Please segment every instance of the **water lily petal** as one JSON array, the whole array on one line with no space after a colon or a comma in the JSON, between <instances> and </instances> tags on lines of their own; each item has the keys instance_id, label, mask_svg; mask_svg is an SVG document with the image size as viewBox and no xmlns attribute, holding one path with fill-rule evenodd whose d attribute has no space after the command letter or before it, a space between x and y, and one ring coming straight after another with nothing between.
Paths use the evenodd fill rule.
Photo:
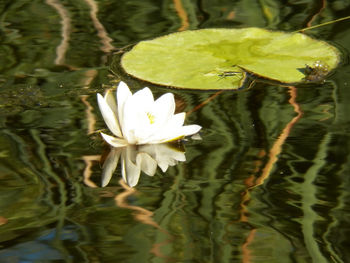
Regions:
<instances>
[{"instance_id":1,"label":"water lily petal","mask_svg":"<svg viewBox=\"0 0 350 263\"><path fill-rule=\"evenodd\" d=\"M105 141L109 144L114 147L123 147L128 145L127 141L126 141L123 139L118 138L108 135L104 133L100 132L101 135Z\"/></svg>"},{"instance_id":2,"label":"water lily petal","mask_svg":"<svg viewBox=\"0 0 350 263\"><path fill-rule=\"evenodd\" d=\"M124 135L124 107L127 100L131 97L132 97L132 94L125 82L121 81L120 82L118 86L116 94L117 98L118 110L118 114L119 122L121 126L121 129Z\"/></svg>"},{"instance_id":3,"label":"water lily petal","mask_svg":"<svg viewBox=\"0 0 350 263\"><path fill-rule=\"evenodd\" d=\"M153 133L150 137L145 140L145 143L155 144L158 143L162 143L170 141L179 139L183 137L182 130L184 121L186 116L184 112L173 115L171 119L157 131Z\"/></svg>"},{"instance_id":4,"label":"water lily petal","mask_svg":"<svg viewBox=\"0 0 350 263\"><path fill-rule=\"evenodd\" d=\"M175 138L179 136L181 137L195 134L196 133L201 129L201 126L197 125L189 125L183 126L184 121L186 116L184 112L183 113L175 114L163 131L162 130L163 134L167 134L172 135L168 137L175 137Z\"/></svg>"},{"instance_id":5,"label":"water lily petal","mask_svg":"<svg viewBox=\"0 0 350 263\"><path fill-rule=\"evenodd\" d=\"M122 107L127 99L132 96L132 94L129 88L125 82L121 81L120 81L119 85L118 85L116 94L117 98L119 114L121 114L120 110L122 110Z\"/></svg>"},{"instance_id":6,"label":"water lily petal","mask_svg":"<svg viewBox=\"0 0 350 263\"><path fill-rule=\"evenodd\" d=\"M104 97L105 99L105 100L109 106L109 107L113 112L117 118L118 120L118 110L115 96L113 95L112 90L107 90Z\"/></svg>"},{"instance_id":7,"label":"water lily petal","mask_svg":"<svg viewBox=\"0 0 350 263\"><path fill-rule=\"evenodd\" d=\"M185 120L186 114L185 112L180 112L182 113L175 114L171 119L168 125L172 125L174 127L178 127L183 125Z\"/></svg>"},{"instance_id":8,"label":"water lily petal","mask_svg":"<svg viewBox=\"0 0 350 263\"><path fill-rule=\"evenodd\" d=\"M189 135L191 135L197 133L201 128L201 126L197 125L190 125L186 126L183 126L175 130L175 129L172 131L168 130L162 134L164 134L164 136L158 136L159 139L148 143L163 143L177 140Z\"/></svg>"},{"instance_id":9,"label":"water lily petal","mask_svg":"<svg viewBox=\"0 0 350 263\"><path fill-rule=\"evenodd\" d=\"M154 103L154 99L153 95L151 91L148 87L146 87L142 89L133 94L133 99L139 101L140 103L141 101L143 105L152 105Z\"/></svg>"},{"instance_id":10,"label":"water lily petal","mask_svg":"<svg viewBox=\"0 0 350 263\"><path fill-rule=\"evenodd\" d=\"M192 124L194 125L187 125L182 127L182 132L184 136L187 136L195 134L199 132L199 131L202 127L198 125Z\"/></svg>"},{"instance_id":11,"label":"water lily petal","mask_svg":"<svg viewBox=\"0 0 350 263\"><path fill-rule=\"evenodd\" d=\"M166 93L160 97L155 101L153 106L152 113L154 116L155 125L161 126L162 125L173 117L175 110L175 104L174 95L170 93Z\"/></svg>"},{"instance_id":12,"label":"water lily petal","mask_svg":"<svg viewBox=\"0 0 350 263\"><path fill-rule=\"evenodd\" d=\"M101 94L97 94L98 103L101 113L106 124L110 130L113 134L119 137L123 137L122 136L119 124L117 117L114 112L110 107L110 106L107 102L106 98L104 98Z\"/></svg>"},{"instance_id":13,"label":"water lily petal","mask_svg":"<svg viewBox=\"0 0 350 263\"><path fill-rule=\"evenodd\" d=\"M105 161L103 165L102 178L102 187L105 187L109 183L114 172L116 168L117 167L121 152L121 148L112 148Z\"/></svg>"},{"instance_id":14,"label":"water lily petal","mask_svg":"<svg viewBox=\"0 0 350 263\"><path fill-rule=\"evenodd\" d=\"M140 152L137 154L136 161L137 165L140 167L143 172L150 176L152 176L155 174L157 167L157 162L151 156L146 153L142 152Z\"/></svg>"},{"instance_id":15,"label":"water lily petal","mask_svg":"<svg viewBox=\"0 0 350 263\"><path fill-rule=\"evenodd\" d=\"M128 124L132 124L131 127L140 127L138 120L139 121L149 123L150 121L148 116L147 113L150 113L154 103L154 100L153 95L149 88L145 88L141 90L140 90L130 97L130 99L126 102L125 107L124 116L128 116L127 117ZM130 119L129 117L130 115L131 117Z\"/></svg>"},{"instance_id":16,"label":"water lily petal","mask_svg":"<svg viewBox=\"0 0 350 263\"><path fill-rule=\"evenodd\" d=\"M153 132L150 129L150 117L148 114L153 105L154 101L152 92L148 88L144 88L136 93L125 102L123 115L123 134L127 141L131 144L139 144L143 143L143 138L147 137Z\"/></svg>"},{"instance_id":17,"label":"water lily petal","mask_svg":"<svg viewBox=\"0 0 350 263\"><path fill-rule=\"evenodd\" d=\"M143 139L143 144L148 144L146 143L153 144L160 143L168 141L172 134L179 130L182 126L183 121L184 123L185 117L185 113L180 113L172 116L172 118L161 125L162 126L155 127L155 129L150 132L147 133L148 137L144 136Z\"/></svg>"},{"instance_id":18,"label":"water lily petal","mask_svg":"<svg viewBox=\"0 0 350 263\"><path fill-rule=\"evenodd\" d=\"M135 129L136 129L138 125L142 125L139 120L137 106L133 104L133 102L132 97L125 102L124 107L123 115L122 120L123 118L123 125L122 127L123 131L123 135L126 141L130 144L136 144Z\"/></svg>"}]
</instances>

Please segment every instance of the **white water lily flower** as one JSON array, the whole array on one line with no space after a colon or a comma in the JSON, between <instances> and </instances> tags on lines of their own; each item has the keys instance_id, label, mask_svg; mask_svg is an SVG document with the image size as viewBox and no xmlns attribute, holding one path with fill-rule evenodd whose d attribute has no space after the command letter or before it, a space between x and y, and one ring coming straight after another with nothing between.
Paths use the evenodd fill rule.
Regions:
<instances>
[{"instance_id":1,"label":"white water lily flower","mask_svg":"<svg viewBox=\"0 0 350 263\"><path fill-rule=\"evenodd\" d=\"M169 92L154 100L152 92L149 88L145 88L133 94L125 83L121 81L118 86L116 94L117 103L112 93L108 90L104 97L100 94L97 94L98 102L99 107L105 122L114 136L111 136L101 132L101 134L105 141L114 147L123 147L129 145L155 144L167 142L179 139L189 135L196 134L202 127L198 125L190 125L184 126L185 112L175 114L175 104L174 95Z\"/></svg>"},{"instance_id":2,"label":"white water lily flower","mask_svg":"<svg viewBox=\"0 0 350 263\"><path fill-rule=\"evenodd\" d=\"M109 182L113 174L117 167L119 159L121 159L121 170L124 181L131 187L136 186L140 177L141 171L152 177L156 172L157 166L159 166L163 172L166 172L169 166L174 166L180 161L184 161L186 160L184 152L168 145L169 144L153 144L151 145L146 145L138 146L132 145L125 147L117 147L119 148L112 147L103 165L102 180L102 187L106 186Z\"/></svg>"}]
</instances>

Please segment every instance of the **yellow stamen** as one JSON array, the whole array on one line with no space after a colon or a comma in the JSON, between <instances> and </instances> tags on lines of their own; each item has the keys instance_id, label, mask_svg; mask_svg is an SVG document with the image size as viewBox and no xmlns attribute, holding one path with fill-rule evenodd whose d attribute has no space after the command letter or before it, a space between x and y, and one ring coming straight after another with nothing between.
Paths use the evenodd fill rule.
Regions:
<instances>
[{"instance_id":1,"label":"yellow stamen","mask_svg":"<svg viewBox=\"0 0 350 263\"><path fill-rule=\"evenodd\" d=\"M149 117L150 124L154 124L155 120L155 116L150 113L147 113L148 119Z\"/></svg>"}]
</instances>

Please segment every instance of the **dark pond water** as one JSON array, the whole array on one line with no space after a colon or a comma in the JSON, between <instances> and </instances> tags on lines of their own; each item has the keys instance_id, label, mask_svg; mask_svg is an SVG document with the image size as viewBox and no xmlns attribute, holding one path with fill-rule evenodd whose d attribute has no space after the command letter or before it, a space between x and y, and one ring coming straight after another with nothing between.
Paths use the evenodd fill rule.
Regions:
<instances>
[{"instance_id":1,"label":"dark pond water","mask_svg":"<svg viewBox=\"0 0 350 263\"><path fill-rule=\"evenodd\" d=\"M112 54L120 48L140 41L180 30L215 27L241 28L250 26L291 31L333 20L350 14L350 3L346 1L300 1L214 0L191 1L171 0L70 0L1 0L0 5L0 143L0 262L241 262L245 263L324 262L350 262L350 88L350 69L346 53L350 46L350 20L304 32L313 37L330 41L344 52L344 61L324 84L285 87L261 83L240 92L227 91L212 97L216 93L173 90L180 111L191 111L202 102L211 97L212 101L189 114L187 122L202 125L202 141L188 141L183 145L188 159L162 173L159 168L154 178L143 174L138 185L132 189L125 185L118 170L107 187L100 187L101 173L100 159L106 149L97 131L106 128L97 106L96 93L101 93L118 81L118 76L111 74L108 67L118 58ZM135 91L145 84L125 78ZM170 91L164 88L151 87L157 96Z\"/></svg>"}]
</instances>

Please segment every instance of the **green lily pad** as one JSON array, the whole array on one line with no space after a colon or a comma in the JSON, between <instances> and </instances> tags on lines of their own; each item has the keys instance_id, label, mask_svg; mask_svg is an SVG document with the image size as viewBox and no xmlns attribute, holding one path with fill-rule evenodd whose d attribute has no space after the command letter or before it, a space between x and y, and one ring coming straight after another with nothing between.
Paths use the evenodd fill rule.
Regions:
<instances>
[{"instance_id":1,"label":"green lily pad","mask_svg":"<svg viewBox=\"0 0 350 263\"><path fill-rule=\"evenodd\" d=\"M142 41L137 44L128 52L124 54L121 60L121 65L126 72L135 77L155 84L174 87L192 89L237 89L243 86L248 72L261 77L284 83L297 83L318 80L336 67L340 59L340 52L334 47L326 42L317 40L300 33L288 33L257 28L246 28L244 29L207 29L178 32L146 41ZM318 70L313 66L316 62L317 67L322 66L322 76L317 76ZM316 75L309 78L308 74Z\"/></svg>"}]
</instances>

